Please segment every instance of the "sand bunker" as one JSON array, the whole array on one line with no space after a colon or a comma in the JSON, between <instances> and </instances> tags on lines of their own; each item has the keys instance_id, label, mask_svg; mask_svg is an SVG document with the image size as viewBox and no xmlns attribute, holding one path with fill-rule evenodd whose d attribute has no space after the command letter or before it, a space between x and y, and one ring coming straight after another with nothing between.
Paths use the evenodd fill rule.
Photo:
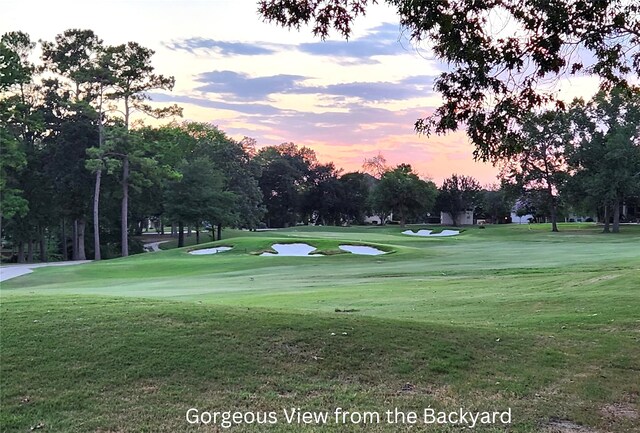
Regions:
<instances>
[{"instance_id":1,"label":"sand bunker","mask_svg":"<svg viewBox=\"0 0 640 433\"><path fill-rule=\"evenodd\" d=\"M226 247L222 246L224 247L217 247L205 249L190 251L189 254L196 255L204 255L215 254L220 252L224 252L232 249L232 247Z\"/></svg>"},{"instance_id":2,"label":"sand bunker","mask_svg":"<svg viewBox=\"0 0 640 433\"><path fill-rule=\"evenodd\" d=\"M412 230L407 230L402 232L402 234L416 236L429 236L432 232L432 230L428 230L422 229L417 232L414 233Z\"/></svg>"},{"instance_id":3,"label":"sand bunker","mask_svg":"<svg viewBox=\"0 0 640 433\"><path fill-rule=\"evenodd\" d=\"M261 256L296 256L315 257L319 257L323 255L317 254L309 254L317 249L316 248L307 244L301 243L293 243L291 244L273 244L271 248L277 252L276 254L268 252L261 253Z\"/></svg>"},{"instance_id":4,"label":"sand bunker","mask_svg":"<svg viewBox=\"0 0 640 433\"><path fill-rule=\"evenodd\" d=\"M461 234L458 230L444 230L439 233L433 233L432 235L432 230L426 230L422 229L414 233L412 230L407 230L402 232L402 234L413 236L430 237L436 237L453 236Z\"/></svg>"},{"instance_id":5,"label":"sand bunker","mask_svg":"<svg viewBox=\"0 0 640 433\"><path fill-rule=\"evenodd\" d=\"M365 246L343 245L339 245L339 249L355 254L362 255L378 255L385 254L385 252L373 247Z\"/></svg>"}]
</instances>

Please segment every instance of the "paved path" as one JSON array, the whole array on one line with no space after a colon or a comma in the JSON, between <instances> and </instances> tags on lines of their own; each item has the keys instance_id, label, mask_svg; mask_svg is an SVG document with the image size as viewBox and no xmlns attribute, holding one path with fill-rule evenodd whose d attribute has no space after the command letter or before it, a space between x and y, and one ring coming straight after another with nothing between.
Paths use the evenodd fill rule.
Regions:
<instances>
[{"instance_id":1,"label":"paved path","mask_svg":"<svg viewBox=\"0 0 640 433\"><path fill-rule=\"evenodd\" d=\"M145 243L143 247L146 252L151 252L162 251L159 247L160 244L165 243L170 241L168 240L163 240L165 241L161 241L149 243Z\"/></svg>"},{"instance_id":2,"label":"paved path","mask_svg":"<svg viewBox=\"0 0 640 433\"><path fill-rule=\"evenodd\" d=\"M4 265L0 266L0 282L4 281L24 275L33 272L33 269L41 267L56 266L61 266L76 265L91 262L90 260L84 260L82 261L74 261L56 262L46 263L24 264L20 264Z\"/></svg>"}]
</instances>

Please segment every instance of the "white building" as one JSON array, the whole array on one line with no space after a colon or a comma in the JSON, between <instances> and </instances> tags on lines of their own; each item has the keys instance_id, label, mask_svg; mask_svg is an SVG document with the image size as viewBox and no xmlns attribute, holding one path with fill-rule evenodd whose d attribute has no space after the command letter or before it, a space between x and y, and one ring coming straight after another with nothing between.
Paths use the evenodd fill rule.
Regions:
<instances>
[{"instance_id":1,"label":"white building","mask_svg":"<svg viewBox=\"0 0 640 433\"><path fill-rule=\"evenodd\" d=\"M364 220L365 224L381 225L382 221L379 215L372 215L371 216L367 216ZM386 217L385 224L391 221L392 221L393 215L394 214L390 214L390 215Z\"/></svg>"},{"instance_id":2,"label":"white building","mask_svg":"<svg viewBox=\"0 0 640 433\"><path fill-rule=\"evenodd\" d=\"M515 211L512 210L511 215L510 213L512 223L517 224L527 224L534 219L534 215L528 214L521 216L521 217L517 215Z\"/></svg>"}]
</instances>

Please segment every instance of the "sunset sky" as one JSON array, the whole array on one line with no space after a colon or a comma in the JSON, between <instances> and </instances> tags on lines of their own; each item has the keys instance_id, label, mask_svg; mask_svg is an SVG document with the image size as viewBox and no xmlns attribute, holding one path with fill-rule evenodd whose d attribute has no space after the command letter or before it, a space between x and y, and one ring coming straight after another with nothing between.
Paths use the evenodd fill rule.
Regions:
<instances>
[{"instance_id":1,"label":"sunset sky","mask_svg":"<svg viewBox=\"0 0 640 433\"><path fill-rule=\"evenodd\" d=\"M336 36L325 41L314 38L308 28L290 31L261 21L255 0L26 1L0 0L0 33L13 30L24 30L34 39L52 40L58 34L69 28L90 28L109 45L135 41L156 51L153 62L159 74L175 76L176 86L172 92L156 92L151 95L154 101L179 104L184 110L184 119L214 123L234 138L254 137L260 146L291 142L313 148L322 161L332 161L347 171L360 169L364 159L382 153L390 164L410 163L421 176L432 178L438 184L452 173L473 175L483 184L495 183L497 168L473 161L471 147L463 131L442 136L418 136L413 129L414 120L429 114L441 99L432 89L433 79L448 66L435 60L426 47L415 47L401 32L395 11L383 5L372 6L367 16L356 21L353 37L347 42ZM559 82L556 89L567 98L578 96L589 97L596 91L597 81L587 76Z\"/></svg>"}]
</instances>

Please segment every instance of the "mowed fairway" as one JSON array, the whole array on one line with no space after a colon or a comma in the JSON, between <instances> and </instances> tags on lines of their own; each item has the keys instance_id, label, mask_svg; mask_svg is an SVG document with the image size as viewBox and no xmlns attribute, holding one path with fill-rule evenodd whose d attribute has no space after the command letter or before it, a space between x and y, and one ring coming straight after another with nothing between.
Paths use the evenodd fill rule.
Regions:
<instances>
[{"instance_id":1,"label":"mowed fairway","mask_svg":"<svg viewBox=\"0 0 640 433\"><path fill-rule=\"evenodd\" d=\"M230 252L197 256L187 254L188 247L78 266L36 269L35 273L2 283L1 330L0 424L2 432L24 432L33 429L49 432L390 431L462 431L459 425L391 424L287 424L282 408L332 412L337 406L349 411L417 411L430 407L440 411L512 411L512 424L477 425L474 431L545 432L638 432L640 423L640 226L624 226L621 234L604 235L594 224L560 225L561 233L551 234L547 225L473 227L456 237L427 239L402 235L400 227L300 228L257 233L229 232L226 240L201 246L233 246ZM267 426L239 424L226 431L218 425L189 425L185 416L189 407L205 411L278 412L278 423ZM258 257L275 242L305 242L328 254L323 257ZM388 252L377 257L339 253L338 244L371 245Z\"/></svg>"}]
</instances>

